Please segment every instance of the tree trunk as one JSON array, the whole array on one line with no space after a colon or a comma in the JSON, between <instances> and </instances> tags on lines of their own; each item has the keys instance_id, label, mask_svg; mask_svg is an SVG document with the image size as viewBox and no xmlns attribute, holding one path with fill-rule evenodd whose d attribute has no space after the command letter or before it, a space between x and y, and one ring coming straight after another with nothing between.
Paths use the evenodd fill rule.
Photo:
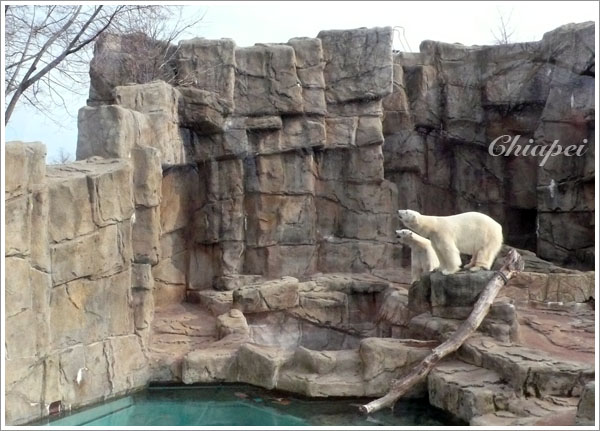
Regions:
<instances>
[{"instance_id":1,"label":"tree trunk","mask_svg":"<svg viewBox=\"0 0 600 431\"><path fill-rule=\"evenodd\" d=\"M477 329L487 314L495 298L500 290L516 272L523 271L524 265L523 259L516 250L511 249L504 259L502 267L489 282L480 295L470 315L460 326L454 334L443 343L438 346L409 373L401 379L393 382L389 391L386 395L367 404L359 406L361 413L368 414L379 410L385 407L391 406L414 385L426 377L441 359L459 349L462 345Z\"/></svg>"}]
</instances>

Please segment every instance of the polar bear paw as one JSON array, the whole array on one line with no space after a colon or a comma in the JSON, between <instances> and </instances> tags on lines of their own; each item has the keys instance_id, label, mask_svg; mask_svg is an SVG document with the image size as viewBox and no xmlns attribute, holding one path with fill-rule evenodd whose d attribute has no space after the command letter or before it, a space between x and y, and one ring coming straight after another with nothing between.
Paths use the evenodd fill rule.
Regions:
<instances>
[{"instance_id":1,"label":"polar bear paw","mask_svg":"<svg viewBox=\"0 0 600 431\"><path fill-rule=\"evenodd\" d=\"M444 269L440 272L444 275L450 275L455 273L459 270L457 269L452 270L446 269Z\"/></svg>"}]
</instances>

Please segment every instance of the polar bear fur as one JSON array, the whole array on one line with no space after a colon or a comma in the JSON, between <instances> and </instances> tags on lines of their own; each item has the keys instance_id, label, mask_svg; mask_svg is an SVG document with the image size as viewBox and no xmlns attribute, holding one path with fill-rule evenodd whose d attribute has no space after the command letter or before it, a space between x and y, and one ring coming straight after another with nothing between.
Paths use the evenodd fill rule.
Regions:
<instances>
[{"instance_id":1,"label":"polar bear fur","mask_svg":"<svg viewBox=\"0 0 600 431\"><path fill-rule=\"evenodd\" d=\"M395 230L401 244L402 243L411 247L411 282L419 280L423 274L429 273L439 266L439 260L429 240L407 229Z\"/></svg>"},{"instance_id":2,"label":"polar bear fur","mask_svg":"<svg viewBox=\"0 0 600 431\"><path fill-rule=\"evenodd\" d=\"M466 270L477 271L483 268L490 269L498 252L502 246L503 238L501 225L488 216L477 212L469 212L446 217L421 215L418 211L409 210L399 210L398 213L405 226L430 240L440 262L440 269L443 274L453 274L459 270L461 262L460 252L472 256L470 263L464 266Z\"/></svg>"}]
</instances>

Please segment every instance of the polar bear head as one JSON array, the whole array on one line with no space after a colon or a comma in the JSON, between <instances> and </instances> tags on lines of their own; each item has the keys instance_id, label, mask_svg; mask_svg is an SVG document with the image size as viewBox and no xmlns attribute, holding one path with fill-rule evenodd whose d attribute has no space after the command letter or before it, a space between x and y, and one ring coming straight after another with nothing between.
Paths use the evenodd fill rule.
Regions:
<instances>
[{"instance_id":1,"label":"polar bear head","mask_svg":"<svg viewBox=\"0 0 600 431\"><path fill-rule=\"evenodd\" d=\"M413 238L413 232L407 229L403 229L401 230L397 230L395 231L398 238L400 242L405 243L406 243L410 242Z\"/></svg>"},{"instance_id":2,"label":"polar bear head","mask_svg":"<svg viewBox=\"0 0 600 431\"><path fill-rule=\"evenodd\" d=\"M404 210L398 210L398 214L400 218L400 219L404 225L410 228L414 228L416 226L417 220L420 215L420 213L416 211L408 209Z\"/></svg>"}]
</instances>

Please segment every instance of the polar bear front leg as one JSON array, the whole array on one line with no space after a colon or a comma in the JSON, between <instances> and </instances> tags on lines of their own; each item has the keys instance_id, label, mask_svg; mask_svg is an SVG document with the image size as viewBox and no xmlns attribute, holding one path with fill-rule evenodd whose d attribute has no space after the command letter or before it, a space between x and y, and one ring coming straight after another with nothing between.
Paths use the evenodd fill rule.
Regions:
<instances>
[{"instance_id":1,"label":"polar bear front leg","mask_svg":"<svg viewBox=\"0 0 600 431\"><path fill-rule=\"evenodd\" d=\"M453 274L459 271L461 262L459 250L451 239L443 237L432 238L432 244L440 262L440 269L443 275Z\"/></svg>"}]
</instances>

